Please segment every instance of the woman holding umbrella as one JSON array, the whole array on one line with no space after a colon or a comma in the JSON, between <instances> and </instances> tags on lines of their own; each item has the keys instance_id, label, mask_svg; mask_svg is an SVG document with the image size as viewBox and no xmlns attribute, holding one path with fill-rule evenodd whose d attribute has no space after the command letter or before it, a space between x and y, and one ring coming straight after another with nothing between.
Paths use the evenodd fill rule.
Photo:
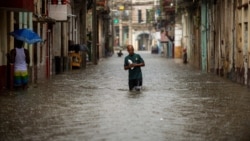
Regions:
<instances>
[{"instance_id":1,"label":"woman holding umbrella","mask_svg":"<svg viewBox=\"0 0 250 141\"><path fill-rule=\"evenodd\" d=\"M39 35L30 29L22 28L24 29L19 29L12 32L9 34L12 35L15 39L15 44L14 42L15 48L11 50L10 55L10 61L14 67L14 86L18 86L24 88L22 89L27 89L28 87L28 72L27 63L29 66L30 60L29 51L23 47L24 42L30 44L38 43L39 42L43 42L43 41Z\"/></svg>"},{"instance_id":2,"label":"woman holding umbrella","mask_svg":"<svg viewBox=\"0 0 250 141\"><path fill-rule=\"evenodd\" d=\"M17 40L15 38L15 44L14 42L15 48L11 50L10 55L11 58L10 59L11 65L14 65L14 86L18 87L22 87L24 90L28 88L28 72L27 63L28 65L30 63L30 59L29 52L27 49L23 48L23 41Z\"/></svg>"}]
</instances>

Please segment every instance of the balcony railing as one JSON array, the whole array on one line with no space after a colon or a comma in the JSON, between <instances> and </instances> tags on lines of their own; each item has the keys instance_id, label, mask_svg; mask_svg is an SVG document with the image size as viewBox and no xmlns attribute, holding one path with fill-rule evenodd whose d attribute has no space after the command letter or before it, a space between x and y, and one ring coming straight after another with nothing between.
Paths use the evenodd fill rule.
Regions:
<instances>
[{"instance_id":1,"label":"balcony railing","mask_svg":"<svg viewBox=\"0 0 250 141\"><path fill-rule=\"evenodd\" d=\"M33 12L34 10L34 0L0 0L0 6L1 8L5 8L15 11L24 11Z\"/></svg>"},{"instance_id":2,"label":"balcony railing","mask_svg":"<svg viewBox=\"0 0 250 141\"><path fill-rule=\"evenodd\" d=\"M63 4L64 5L65 4L69 4L70 2L70 0L49 0L48 3L54 5L59 5Z\"/></svg>"},{"instance_id":3,"label":"balcony railing","mask_svg":"<svg viewBox=\"0 0 250 141\"><path fill-rule=\"evenodd\" d=\"M58 21L64 21L68 20L68 18L71 13L71 9L70 0L51 0L47 1L49 2L48 12L49 16L50 17Z\"/></svg>"}]
</instances>

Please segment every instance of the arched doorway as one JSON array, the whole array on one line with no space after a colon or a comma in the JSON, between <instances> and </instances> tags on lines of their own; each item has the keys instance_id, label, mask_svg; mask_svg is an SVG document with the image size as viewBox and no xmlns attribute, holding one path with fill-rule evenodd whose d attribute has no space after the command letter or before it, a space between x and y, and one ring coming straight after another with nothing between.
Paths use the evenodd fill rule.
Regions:
<instances>
[{"instance_id":1,"label":"arched doorway","mask_svg":"<svg viewBox=\"0 0 250 141\"><path fill-rule=\"evenodd\" d=\"M146 33L141 33L143 34L139 34L137 37L138 45L138 50L142 50L140 51L145 50L150 50L152 43L152 38L150 34Z\"/></svg>"}]
</instances>

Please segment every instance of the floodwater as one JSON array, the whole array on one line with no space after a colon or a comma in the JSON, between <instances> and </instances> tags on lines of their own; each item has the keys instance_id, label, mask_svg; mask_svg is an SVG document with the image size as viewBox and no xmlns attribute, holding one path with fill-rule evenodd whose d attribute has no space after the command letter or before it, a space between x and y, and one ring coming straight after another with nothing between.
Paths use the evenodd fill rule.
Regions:
<instances>
[{"instance_id":1,"label":"floodwater","mask_svg":"<svg viewBox=\"0 0 250 141\"><path fill-rule=\"evenodd\" d=\"M143 74L143 90L140 92L128 92L128 72L123 69L124 56L120 58L115 55L112 57L100 60L98 65L88 65L86 70L76 70L55 76L51 80L40 82L36 85L32 85L27 91L19 91L9 92L0 95L0 140L3 141L154 141L226 141L245 141L250 140L250 89L220 77L209 74L204 74L188 65L182 64L181 60L177 59L169 59L147 52L139 52L145 61L146 66L142 68Z\"/></svg>"}]
</instances>

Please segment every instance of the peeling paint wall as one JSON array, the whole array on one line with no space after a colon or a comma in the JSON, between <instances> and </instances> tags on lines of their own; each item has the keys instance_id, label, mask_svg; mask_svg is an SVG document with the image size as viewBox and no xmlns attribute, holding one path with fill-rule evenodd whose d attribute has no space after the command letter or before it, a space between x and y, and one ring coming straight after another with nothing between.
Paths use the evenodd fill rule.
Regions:
<instances>
[{"instance_id":1,"label":"peeling paint wall","mask_svg":"<svg viewBox=\"0 0 250 141\"><path fill-rule=\"evenodd\" d=\"M245 85L250 85L250 76L249 72L250 60L250 32L249 28L250 24L250 16L249 3L241 0L237 1L233 0L222 0L218 1L204 1L207 7L207 15L205 14L200 15L202 9L201 6L196 8L196 13L192 12L195 10L190 11L186 10L182 17L183 31L182 42L183 46L187 47L188 57L188 62L196 67L201 69L200 64L207 64L207 72L215 73L219 76L224 77ZM199 17L201 17L206 20L208 24L206 28L203 27ZM202 51L207 51L207 59L202 58ZM198 33L203 33L203 31L207 30L207 37L202 36ZM190 35L193 35L192 41L191 39ZM203 44L199 44L202 40Z\"/></svg>"}]
</instances>

